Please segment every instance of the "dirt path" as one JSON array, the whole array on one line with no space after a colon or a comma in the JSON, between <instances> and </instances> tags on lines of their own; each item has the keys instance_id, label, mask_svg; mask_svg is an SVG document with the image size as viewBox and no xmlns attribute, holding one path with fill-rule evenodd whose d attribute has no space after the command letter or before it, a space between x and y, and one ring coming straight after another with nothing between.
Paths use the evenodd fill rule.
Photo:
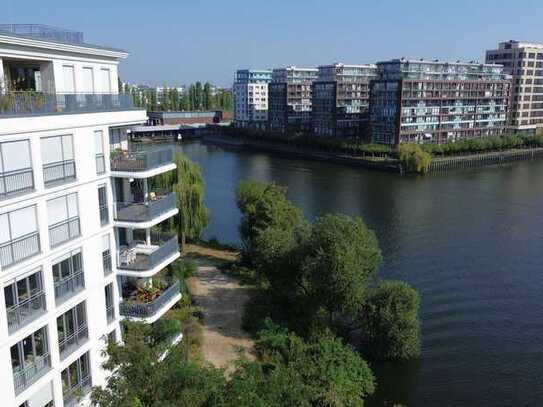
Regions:
<instances>
[{"instance_id":1,"label":"dirt path","mask_svg":"<svg viewBox=\"0 0 543 407\"><path fill-rule=\"evenodd\" d=\"M224 367L239 356L241 351L249 357L253 342L247 334L241 329L241 321L244 305L248 299L248 289L239 285L236 280L220 271L215 267L199 267L197 276L188 280L188 287L195 302L203 311L203 337L202 352L206 361L217 367Z\"/></svg>"}]
</instances>

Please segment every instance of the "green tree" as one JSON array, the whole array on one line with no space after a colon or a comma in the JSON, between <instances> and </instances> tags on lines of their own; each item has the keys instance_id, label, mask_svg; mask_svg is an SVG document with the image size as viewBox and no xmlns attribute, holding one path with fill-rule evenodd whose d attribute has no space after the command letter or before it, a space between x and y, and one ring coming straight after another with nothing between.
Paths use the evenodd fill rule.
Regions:
<instances>
[{"instance_id":1,"label":"green tree","mask_svg":"<svg viewBox=\"0 0 543 407\"><path fill-rule=\"evenodd\" d=\"M403 359L412 359L418 357L420 353L420 323L418 317L418 312L420 305L420 298L417 292L405 282L387 281L381 283L374 291L360 313L364 345L364 349L368 356L374 359L392 360Z\"/></svg>"},{"instance_id":2,"label":"green tree","mask_svg":"<svg viewBox=\"0 0 543 407\"><path fill-rule=\"evenodd\" d=\"M202 85L200 81L197 81L194 87L194 109L197 110L202 110L203 106L203 89Z\"/></svg>"},{"instance_id":3,"label":"green tree","mask_svg":"<svg viewBox=\"0 0 543 407\"><path fill-rule=\"evenodd\" d=\"M207 110L211 109L212 105L211 84L208 82L206 82L203 87L203 93L202 97L203 101L203 110Z\"/></svg>"},{"instance_id":4,"label":"green tree","mask_svg":"<svg viewBox=\"0 0 543 407\"><path fill-rule=\"evenodd\" d=\"M411 172L415 172L424 174L429 171L432 159L431 154L423 150L421 146L417 144L412 144L408 143L406 144L399 144L398 151L399 159L406 171Z\"/></svg>"}]
</instances>

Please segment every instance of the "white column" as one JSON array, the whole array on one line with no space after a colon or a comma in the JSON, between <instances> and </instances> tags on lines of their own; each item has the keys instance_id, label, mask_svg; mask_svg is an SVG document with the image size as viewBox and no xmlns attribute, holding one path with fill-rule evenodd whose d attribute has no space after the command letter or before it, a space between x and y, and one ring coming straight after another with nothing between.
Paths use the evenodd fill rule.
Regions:
<instances>
[{"instance_id":1,"label":"white column","mask_svg":"<svg viewBox=\"0 0 543 407\"><path fill-rule=\"evenodd\" d=\"M151 232L150 228L147 228L146 231L146 243L149 247L151 244Z\"/></svg>"},{"instance_id":2,"label":"white column","mask_svg":"<svg viewBox=\"0 0 543 407\"><path fill-rule=\"evenodd\" d=\"M147 201L148 197L148 183L147 178L145 178L143 184L144 200Z\"/></svg>"},{"instance_id":3,"label":"white column","mask_svg":"<svg viewBox=\"0 0 543 407\"><path fill-rule=\"evenodd\" d=\"M2 93L5 91L6 87L4 72L3 60L0 57L0 93Z\"/></svg>"}]
</instances>

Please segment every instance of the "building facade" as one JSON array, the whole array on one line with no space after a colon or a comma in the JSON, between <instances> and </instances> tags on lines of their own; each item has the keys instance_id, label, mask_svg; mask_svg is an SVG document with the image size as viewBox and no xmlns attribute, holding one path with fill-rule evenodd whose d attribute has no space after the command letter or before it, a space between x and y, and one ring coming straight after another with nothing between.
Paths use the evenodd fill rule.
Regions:
<instances>
[{"instance_id":1,"label":"building facade","mask_svg":"<svg viewBox=\"0 0 543 407\"><path fill-rule=\"evenodd\" d=\"M156 273L179 256L175 236L157 235L155 226L177 212L171 193L154 191L147 183L149 177L175 168L171 152L128 153L127 134L129 127L146 122L145 111L134 108L131 97L118 93L118 63L127 56L126 51L83 43L83 36L46 27L43 38L37 35L39 26L18 27L11 31L4 26L0 35L0 177L0 295L0 393L6 406L40 407L88 404L90 387L104 385L107 373L101 368L106 341L121 341L120 321L125 317L154 323L181 296L178 282L152 282L160 290L157 298L149 302L134 296L134 287L147 287ZM115 157L110 161L110 149L115 150Z\"/></svg>"},{"instance_id":2,"label":"building facade","mask_svg":"<svg viewBox=\"0 0 543 407\"><path fill-rule=\"evenodd\" d=\"M508 130L507 121L509 108L511 80L501 65L438 61L397 59L378 63L378 78L372 82L371 89L370 123L373 143L396 144L406 142L429 143L443 143L468 138L474 138L505 134Z\"/></svg>"},{"instance_id":3,"label":"building facade","mask_svg":"<svg viewBox=\"0 0 543 407\"><path fill-rule=\"evenodd\" d=\"M245 128L249 127L261 129L266 129L268 118L268 86L272 79L272 70L259 70L245 69L237 71L233 87L234 111L234 124L236 127Z\"/></svg>"},{"instance_id":4,"label":"building facade","mask_svg":"<svg viewBox=\"0 0 543 407\"><path fill-rule=\"evenodd\" d=\"M291 131L306 131L311 130L312 94L312 85L317 76L318 70L314 68L299 68L291 66L286 68L274 69L272 75L272 81L269 86L268 129L273 132L284 133Z\"/></svg>"},{"instance_id":5,"label":"building facade","mask_svg":"<svg viewBox=\"0 0 543 407\"><path fill-rule=\"evenodd\" d=\"M376 75L376 66L371 64L363 65L349 65L338 63L318 67L318 77L313 85L312 100L312 124L313 132L317 135L328 136L351 137L365 136L367 132L370 82Z\"/></svg>"},{"instance_id":6,"label":"building facade","mask_svg":"<svg viewBox=\"0 0 543 407\"><path fill-rule=\"evenodd\" d=\"M510 123L512 128L518 132L543 133L543 44L514 41L501 42L497 49L486 51L486 63L503 64L505 72L511 75L513 80L512 89Z\"/></svg>"}]
</instances>

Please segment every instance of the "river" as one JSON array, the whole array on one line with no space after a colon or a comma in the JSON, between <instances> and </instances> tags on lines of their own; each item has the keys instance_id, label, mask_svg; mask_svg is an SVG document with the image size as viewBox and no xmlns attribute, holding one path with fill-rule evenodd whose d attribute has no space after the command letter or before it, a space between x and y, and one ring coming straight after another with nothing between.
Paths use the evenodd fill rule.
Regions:
<instances>
[{"instance_id":1,"label":"river","mask_svg":"<svg viewBox=\"0 0 543 407\"><path fill-rule=\"evenodd\" d=\"M422 354L419 360L409 363L372 366L378 377L378 391L369 405L380 406L395 402L410 406L543 406L543 161L516 163L509 166L428 176L400 176L323 162L286 159L267 154L227 150L191 141L175 148L200 164L206 181L206 201L212 216L204 237L216 237L220 242L237 243L240 214L235 205L235 189L239 181L245 179L272 181L288 187L288 197L302 208L309 220L328 211L360 216L376 232L384 258L379 274L382 278L405 280L418 289L422 298Z\"/></svg>"}]
</instances>

